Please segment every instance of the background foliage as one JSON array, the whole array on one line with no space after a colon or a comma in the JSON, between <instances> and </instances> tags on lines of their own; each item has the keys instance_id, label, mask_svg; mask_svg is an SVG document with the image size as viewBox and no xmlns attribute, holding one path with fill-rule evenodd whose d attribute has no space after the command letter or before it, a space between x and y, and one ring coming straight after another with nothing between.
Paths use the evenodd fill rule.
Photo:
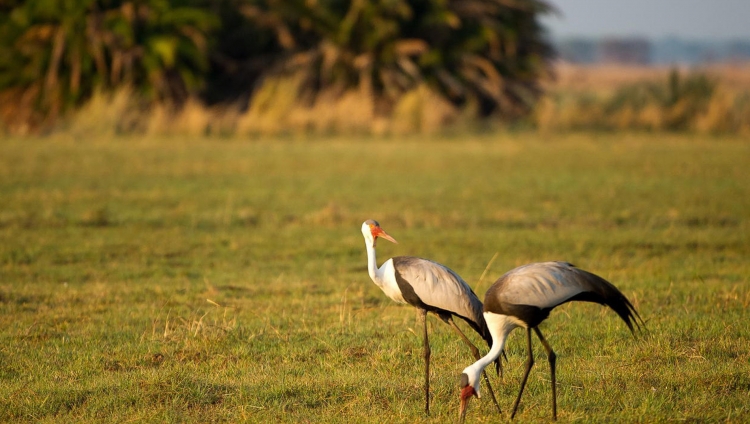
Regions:
<instances>
[{"instance_id":1,"label":"background foliage","mask_svg":"<svg viewBox=\"0 0 750 424\"><path fill-rule=\"evenodd\" d=\"M8 120L24 118L26 126L49 123L67 109L89 98L95 90L108 90L123 86L133 87L149 101L182 101L202 86L208 63L208 34L219 22L207 11L187 5L185 1L146 0L142 1L48 0L33 0L3 4L0 16L0 91L3 101L2 115Z\"/></svg>"},{"instance_id":2,"label":"background foliage","mask_svg":"<svg viewBox=\"0 0 750 424\"><path fill-rule=\"evenodd\" d=\"M191 95L209 103L238 100L246 104L253 101L254 94L265 81L291 81L283 87L291 92L292 103L306 106L339 100L346 92L359 92L361 103L374 117L390 116L400 98L421 86L458 108L473 104L474 115L514 118L527 114L539 93L538 78L546 72L551 50L536 19L550 7L542 0L503 1L493 0L446 1L440 0L334 0L292 1L268 0L64 0L5 1L0 6L0 97L3 101L2 117L8 126L36 128L53 122L65 111L80 105L96 92L126 88L139 95L138 101L182 107Z\"/></svg>"}]
</instances>

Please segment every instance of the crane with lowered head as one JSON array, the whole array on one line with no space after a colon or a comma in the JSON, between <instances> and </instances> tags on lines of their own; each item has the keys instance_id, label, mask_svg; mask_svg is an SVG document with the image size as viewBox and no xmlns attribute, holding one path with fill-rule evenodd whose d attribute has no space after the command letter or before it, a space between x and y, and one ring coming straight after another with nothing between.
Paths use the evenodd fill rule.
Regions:
<instances>
[{"instance_id":1,"label":"crane with lowered head","mask_svg":"<svg viewBox=\"0 0 750 424\"><path fill-rule=\"evenodd\" d=\"M629 300L610 282L592 273L578 268L568 262L543 262L520 266L504 274L489 288L485 295L483 314L493 340L490 352L462 371L460 382L461 389L460 400L460 422L464 421L469 401L473 396L480 397L479 386L479 375L486 366L496 360L503 351L507 337L517 326L526 329L528 356L519 392L514 403L511 415L511 420L515 416L529 373L534 363L531 332L535 332L546 352L550 366L552 391L552 412L553 420L557 419L556 388L556 355L538 327L549 315L552 309L562 304L572 301L582 301L593 302L605 305L615 311L634 334L634 324L639 330L644 323Z\"/></svg>"}]
</instances>

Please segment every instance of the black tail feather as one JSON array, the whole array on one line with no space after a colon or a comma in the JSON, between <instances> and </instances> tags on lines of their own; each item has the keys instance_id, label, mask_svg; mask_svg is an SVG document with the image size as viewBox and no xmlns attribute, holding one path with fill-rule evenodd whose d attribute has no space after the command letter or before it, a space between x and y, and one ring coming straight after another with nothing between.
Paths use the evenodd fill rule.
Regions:
<instances>
[{"instance_id":1,"label":"black tail feather","mask_svg":"<svg viewBox=\"0 0 750 424\"><path fill-rule=\"evenodd\" d=\"M592 290L580 293L569 300L585 301L598 303L610 307L623 320L631 332L635 333L636 329L640 331L645 328L645 324L635 308L629 300L613 284L601 277L589 272L579 269L576 270L584 275Z\"/></svg>"}]
</instances>

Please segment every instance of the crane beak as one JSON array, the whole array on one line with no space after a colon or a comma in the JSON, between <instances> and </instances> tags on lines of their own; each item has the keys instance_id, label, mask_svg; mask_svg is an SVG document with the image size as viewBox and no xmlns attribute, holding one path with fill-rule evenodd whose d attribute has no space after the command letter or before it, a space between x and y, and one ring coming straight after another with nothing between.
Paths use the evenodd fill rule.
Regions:
<instances>
[{"instance_id":1,"label":"crane beak","mask_svg":"<svg viewBox=\"0 0 750 424\"><path fill-rule=\"evenodd\" d=\"M373 240L373 247L375 247L376 242L379 237L387 240L393 243L398 244L398 243L394 238L389 235L383 230L378 226L379 227L374 227L372 228Z\"/></svg>"},{"instance_id":2,"label":"crane beak","mask_svg":"<svg viewBox=\"0 0 750 424\"><path fill-rule=\"evenodd\" d=\"M460 409L459 424L463 424L465 421L466 413L468 408L468 404L469 400L467 399L463 399L462 397L460 405Z\"/></svg>"},{"instance_id":3,"label":"crane beak","mask_svg":"<svg viewBox=\"0 0 750 424\"><path fill-rule=\"evenodd\" d=\"M384 231L381 230L381 233L377 236L383 238L393 243L398 244L398 243L394 238L389 235Z\"/></svg>"},{"instance_id":4,"label":"crane beak","mask_svg":"<svg viewBox=\"0 0 750 424\"><path fill-rule=\"evenodd\" d=\"M468 385L463 388L461 392L460 399L459 423L463 424L468 408L468 404L470 400L473 396L478 396L478 394L471 385Z\"/></svg>"}]
</instances>

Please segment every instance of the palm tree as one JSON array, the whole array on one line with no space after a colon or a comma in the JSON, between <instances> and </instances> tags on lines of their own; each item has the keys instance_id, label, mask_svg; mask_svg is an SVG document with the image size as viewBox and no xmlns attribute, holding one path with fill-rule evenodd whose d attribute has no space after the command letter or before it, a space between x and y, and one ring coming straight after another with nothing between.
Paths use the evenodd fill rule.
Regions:
<instances>
[{"instance_id":1,"label":"palm tree","mask_svg":"<svg viewBox=\"0 0 750 424\"><path fill-rule=\"evenodd\" d=\"M207 53L209 42L208 33L219 24L218 19L207 10L188 6L175 6L179 1L166 2L155 0L121 2L118 8L106 11L103 17L102 42L110 57L109 82L113 85L125 83L138 88L151 99L182 102L191 91L200 88L208 66Z\"/></svg>"},{"instance_id":2,"label":"palm tree","mask_svg":"<svg viewBox=\"0 0 750 424\"><path fill-rule=\"evenodd\" d=\"M14 87L22 90L22 97L33 101L35 106L43 110L49 116L56 117L67 103L75 100L81 90L81 80L85 64L82 53L85 45L85 10L87 5L82 2L32 2L19 3L10 11L2 23L2 39L10 43L4 45L0 67L0 88Z\"/></svg>"},{"instance_id":3,"label":"palm tree","mask_svg":"<svg viewBox=\"0 0 750 424\"><path fill-rule=\"evenodd\" d=\"M140 90L153 100L181 102L190 91L199 88L207 68L208 33L218 24L218 20L205 10L183 5L184 1L138 0L129 1L83 0L58 1L48 0L32 0L24 2L12 2L4 8L0 20L0 94L19 97L23 106L34 109L50 123L66 108L78 104L90 95L96 87L113 88L127 83Z\"/></svg>"},{"instance_id":4,"label":"palm tree","mask_svg":"<svg viewBox=\"0 0 750 424\"><path fill-rule=\"evenodd\" d=\"M526 113L540 94L538 78L548 72L548 62L554 53L538 21L538 16L553 11L544 0L452 0L447 3L448 16L454 16L461 24L451 29L449 21L445 22L449 27L443 29L451 35L445 38L444 43L434 43L438 49L446 52L446 56L435 72L443 92L460 102L470 99L479 100L482 114L487 115L497 112L505 116L515 117ZM447 72L453 79L439 77Z\"/></svg>"},{"instance_id":5,"label":"palm tree","mask_svg":"<svg viewBox=\"0 0 750 424\"><path fill-rule=\"evenodd\" d=\"M400 96L420 85L426 84L458 106L475 101L482 116L494 114L513 117L525 114L539 94L537 79L547 71L547 63L552 51L537 20L539 14L550 12L550 7L542 0L320 0L316 1L246 0L240 10L248 19L274 36L279 53L268 68L268 74L292 74L302 78L299 99L310 101L322 92L334 90L341 93L354 88L365 89L376 98L381 113L387 114Z\"/></svg>"}]
</instances>

